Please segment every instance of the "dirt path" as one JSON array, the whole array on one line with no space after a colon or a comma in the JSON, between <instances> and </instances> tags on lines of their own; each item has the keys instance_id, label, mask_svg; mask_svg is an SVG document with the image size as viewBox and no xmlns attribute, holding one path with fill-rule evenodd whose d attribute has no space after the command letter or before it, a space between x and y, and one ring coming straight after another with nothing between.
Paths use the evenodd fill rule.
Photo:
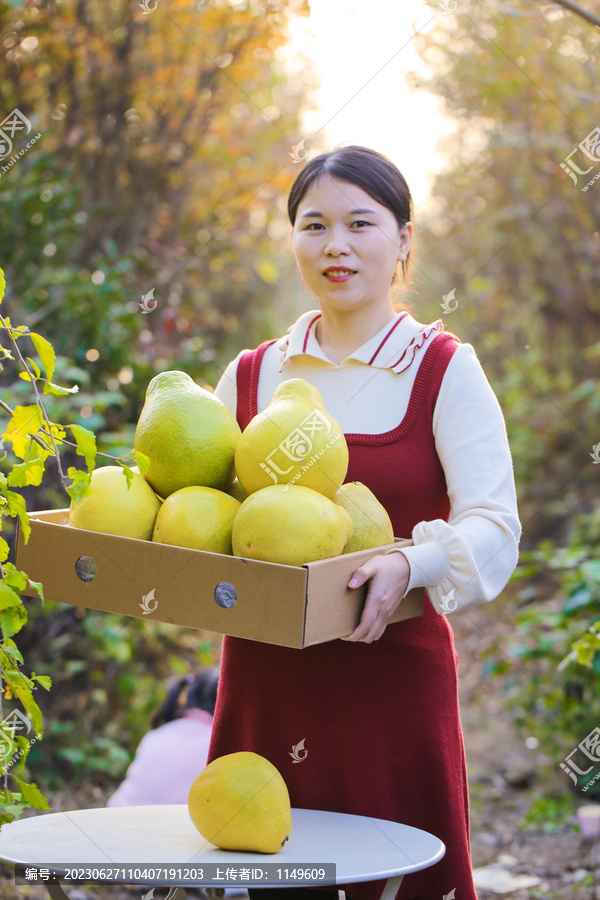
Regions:
<instances>
[{"instance_id":1,"label":"dirt path","mask_svg":"<svg viewBox=\"0 0 600 900\"><path fill-rule=\"evenodd\" d=\"M600 840L586 842L573 828L575 816L565 824L553 824L550 803L534 817L526 829L522 825L533 804L553 791L562 792L565 788L565 777L558 767L544 757L543 748L528 749L523 740L514 733L510 714L503 708L501 685L497 679L486 679L482 655L503 634L510 633L512 622L508 605L498 602L452 617L452 622L460 663L460 692L471 796L471 823L473 863L476 876L484 867L500 865L507 874L537 877L539 884L500 895L478 887L479 900L502 896L519 900L600 900ZM92 784L86 784L73 791L69 788L49 799L57 810L103 806L109 793ZM90 886L69 888L69 900L138 900L144 891L130 888L102 888ZM0 900L48 900L43 886L15 886L7 868L0 865ZM154 900L163 900L167 890L157 888ZM201 897L201 893L188 891L189 899Z\"/></svg>"}]
</instances>

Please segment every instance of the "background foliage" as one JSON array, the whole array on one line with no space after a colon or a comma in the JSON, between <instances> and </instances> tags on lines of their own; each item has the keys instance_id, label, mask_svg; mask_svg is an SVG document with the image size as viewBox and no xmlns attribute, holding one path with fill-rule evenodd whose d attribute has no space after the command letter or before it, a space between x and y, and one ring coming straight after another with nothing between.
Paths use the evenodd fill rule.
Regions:
<instances>
[{"instance_id":1,"label":"background foliage","mask_svg":"<svg viewBox=\"0 0 600 900\"><path fill-rule=\"evenodd\" d=\"M0 3L0 110L19 107L43 137L0 181L0 262L7 274L6 311L51 340L57 350L56 380L80 386L79 393L60 399L61 417L95 430L100 451L127 454L147 382L159 369L182 368L203 385L214 386L225 364L242 349L283 331L294 317L297 303L284 212L286 191L297 171L288 153L300 136L300 114L310 101L310 72L298 84L288 81L276 59L290 17L307 12L306 0L170 2L169 12L144 16L123 0ZM504 411L512 451L524 534L516 581L515 633L487 659L519 724L550 750L559 783L558 763L600 720L598 700L599 653L589 630L600 620L598 585L598 474L590 453L599 440L600 382L599 184L584 193L559 166L597 124L597 58L600 30L567 12L515 0L513 16L504 4L459 3L453 15L440 15L438 0L431 0L436 25L413 39L435 74L413 80L443 98L457 129L445 146L447 165L434 181L431 206L417 217L415 289L407 298L421 322L443 316L445 327L473 344ZM35 669L53 673L53 691L39 699L46 724L43 744L32 747L29 762L41 784L56 792L64 782L91 778L105 787L121 776L169 677L219 659L219 640L194 632L33 600L19 644ZM51 476L41 488L22 488L29 510L66 505L65 495ZM11 408L21 402L29 386L0 371L1 394ZM582 635L590 635L578 658L556 669ZM456 311L439 313L442 298L455 288ZM138 304L153 290L156 307L145 314Z\"/></svg>"}]
</instances>

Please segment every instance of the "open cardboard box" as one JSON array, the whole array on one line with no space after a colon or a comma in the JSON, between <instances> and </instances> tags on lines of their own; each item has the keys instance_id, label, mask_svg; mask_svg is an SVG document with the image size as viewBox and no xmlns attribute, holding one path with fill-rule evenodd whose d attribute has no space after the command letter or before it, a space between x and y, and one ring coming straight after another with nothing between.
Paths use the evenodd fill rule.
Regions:
<instances>
[{"instance_id":1,"label":"open cardboard box","mask_svg":"<svg viewBox=\"0 0 600 900\"><path fill-rule=\"evenodd\" d=\"M301 567L275 564L104 534L70 527L67 509L30 513L31 534L27 545L19 528L16 563L33 581L42 582L46 599L78 606L133 616L300 649L349 635L359 622L368 587L350 589L346 586L353 571L364 561L394 546L411 546L412 540L397 540L385 547L357 552L305 564ZM390 621L395 622L423 614L425 592L420 588L408 592Z\"/></svg>"}]
</instances>

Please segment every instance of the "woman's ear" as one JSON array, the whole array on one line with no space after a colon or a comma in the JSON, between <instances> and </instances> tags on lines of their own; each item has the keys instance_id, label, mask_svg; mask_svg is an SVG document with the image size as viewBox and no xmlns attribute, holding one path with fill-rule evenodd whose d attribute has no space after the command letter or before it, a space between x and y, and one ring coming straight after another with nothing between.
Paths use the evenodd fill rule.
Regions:
<instances>
[{"instance_id":1,"label":"woman's ear","mask_svg":"<svg viewBox=\"0 0 600 900\"><path fill-rule=\"evenodd\" d=\"M399 229L399 233L398 260L402 262L406 260L409 254L410 250L413 232L413 226L411 222L407 222L403 227Z\"/></svg>"}]
</instances>

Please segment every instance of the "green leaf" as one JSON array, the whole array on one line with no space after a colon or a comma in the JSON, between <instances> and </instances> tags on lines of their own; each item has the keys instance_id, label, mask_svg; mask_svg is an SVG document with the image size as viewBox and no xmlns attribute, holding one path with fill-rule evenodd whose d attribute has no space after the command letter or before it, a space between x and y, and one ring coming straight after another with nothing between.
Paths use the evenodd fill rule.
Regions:
<instances>
[{"instance_id":1,"label":"green leaf","mask_svg":"<svg viewBox=\"0 0 600 900\"><path fill-rule=\"evenodd\" d=\"M49 691L52 685L52 681L51 677L47 676L39 676L32 673L32 679L40 683L40 685Z\"/></svg>"},{"instance_id":2,"label":"green leaf","mask_svg":"<svg viewBox=\"0 0 600 900\"><path fill-rule=\"evenodd\" d=\"M563 610L565 612L569 612L588 605L592 601L593 597L592 592L585 586L580 586L572 593L570 595L564 605Z\"/></svg>"},{"instance_id":3,"label":"green leaf","mask_svg":"<svg viewBox=\"0 0 600 900\"><path fill-rule=\"evenodd\" d=\"M85 458L86 463L89 473L93 471L95 464L97 448L96 447L96 439L94 433L80 425L73 424L69 426L77 442L77 453Z\"/></svg>"},{"instance_id":4,"label":"green leaf","mask_svg":"<svg viewBox=\"0 0 600 900\"><path fill-rule=\"evenodd\" d=\"M123 468L123 470L127 483L127 488L129 489L131 485L133 478L134 473L130 467L121 464Z\"/></svg>"},{"instance_id":5,"label":"green leaf","mask_svg":"<svg viewBox=\"0 0 600 900\"><path fill-rule=\"evenodd\" d=\"M3 270L0 267L0 305L4 296L6 287L6 283Z\"/></svg>"},{"instance_id":6,"label":"green leaf","mask_svg":"<svg viewBox=\"0 0 600 900\"><path fill-rule=\"evenodd\" d=\"M15 455L22 459L26 457L30 443L30 436L37 433L43 425L43 418L41 408L36 404L26 406L17 406L5 432L2 436L3 439L12 442Z\"/></svg>"},{"instance_id":7,"label":"green leaf","mask_svg":"<svg viewBox=\"0 0 600 900\"><path fill-rule=\"evenodd\" d=\"M23 664L23 658L21 653L16 645L12 640L8 639L2 643L1 650L14 662Z\"/></svg>"},{"instance_id":8,"label":"green leaf","mask_svg":"<svg viewBox=\"0 0 600 900\"><path fill-rule=\"evenodd\" d=\"M28 581L30 587L37 591L39 597L43 601L45 600L43 590L43 586L41 582L36 582L30 579Z\"/></svg>"},{"instance_id":9,"label":"green leaf","mask_svg":"<svg viewBox=\"0 0 600 900\"><path fill-rule=\"evenodd\" d=\"M73 481L66 489L70 497L74 500L79 500L86 496L90 496L93 492L90 486L91 475L88 473L70 466L68 470L68 475Z\"/></svg>"},{"instance_id":10,"label":"green leaf","mask_svg":"<svg viewBox=\"0 0 600 900\"><path fill-rule=\"evenodd\" d=\"M51 394L55 396L63 396L69 394L77 393L80 388L76 385L70 388L57 385L48 380L44 386L43 394Z\"/></svg>"},{"instance_id":11,"label":"green leaf","mask_svg":"<svg viewBox=\"0 0 600 900\"><path fill-rule=\"evenodd\" d=\"M0 610L6 609L23 605L18 592L17 592L6 584L5 581L0 581Z\"/></svg>"},{"instance_id":12,"label":"green leaf","mask_svg":"<svg viewBox=\"0 0 600 900\"><path fill-rule=\"evenodd\" d=\"M14 487L23 487L29 485L37 485L41 484L45 469L45 461L52 451L45 450L36 442L32 441L26 458L24 462L15 464L8 476L7 483Z\"/></svg>"},{"instance_id":13,"label":"green leaf","mask_svg":"<svg viewBox=\"0 0 600 900\"><path fill-rule=\"evenodd\" d=\"M32 367L33 367L36 378L39 378L41 375L41 371L38 365L35 360L34 361L31 357L27 357L28 362L31 363Z\"/></svg>"},{"instance_id":14,"label":"green leaf","mask_svg":"<svg viewBox=\"0 0 600 900\"><path fill-rule=\"evenodd\" d=\"M23 496L13 491L6 491L6 496L8 512L11 517L18 516L23 533L25 543L27 543L31 531L31 527L29 523L29 516L26 510L25 504L25 500Z\"/></svg>"},{"instance_id":15,"label":"green leaf","mask_svg":"<svg viewBox=\"0 0 600 900\"><path fill-rule=\"evenodd\" d=\"M4 569L5 575L4 580L7 585L17 591L20 595L27 586L28 580L27 575L23 572L15 567L13 563L7 563Z\"/></svg>"},{"instance_id":16,"label":"green leaf","mask_svg":"<svg viewBox=\"0 0 600 900\"><path fill-rule=\"evenodd\" d=\"M591 560L582 564L581 569L582 574L585 579L600 584L600 560Z\"/></svg>"},{"instance_id":17,"label":"green leaf","mask_svg":"<svg viewBox=\"0 0 600 900\"><path fill-rule=\"evenodd\" d=\"M140 451L136 451L134 450L131 455L131 458L136 462L140 473L143 477L147 471L149 467L150 463L149 457Z\"/></svg>"},{"instance_id":18,"label":"green leaf","mask_svg":"<svg viewBox=\"0 0 600 900\"><path fill-rule=\"evenodd\" d=\"M13 802L10 805L6 804L0 804L0 825L8 824L19 819L26 807L26 804ZM11 792L8 792L9 799L14 796ZM2 797L6 797L6 793L3 793Z\"/></svg>"},{"instance_id":19,"label":"green leaf","mask_svg":"<svg viewBox=\"0 0 600 900\"><path fill-rule=\"evenodd\" d=\"M40 357L46 377L51 383L54 372L56 360L56 355L51 343L47 339L36 333L30 333L30 337Z\"/></svg>"},{"instance_id":20,"label":"green leaf","mask_svg":"<svg viewBox=\"0 0 600 900\"><path fill-rule=\"evenodd\" d=\"M5 639L20 631L27 621L27 612L23 605L10 608L0 609L0 627L2 630L3 638Z\"/></svg>"},{"instance_id":21,"label":"green leaf","mask_svg":"<svg viewBox=\"0 0 600 900\"><path fill-rule=\"evenodd\" d=\"M17 785L22 795L22 800L26 803L29 808L38 809L51 809L46 799L41 793L36 783L29 784L21 780L17 779Z\"/></svg>"},{"instance_id":22,"label":"green leaf","mask_svg":"<svg viewBox=\"0 0 600 900\"><path fill-rule=\"evenodd\" d=\"M4 562L7 559L9 551L9 546L5 539L0 535L0 562Z\"/></svg>"}]
</instances>

